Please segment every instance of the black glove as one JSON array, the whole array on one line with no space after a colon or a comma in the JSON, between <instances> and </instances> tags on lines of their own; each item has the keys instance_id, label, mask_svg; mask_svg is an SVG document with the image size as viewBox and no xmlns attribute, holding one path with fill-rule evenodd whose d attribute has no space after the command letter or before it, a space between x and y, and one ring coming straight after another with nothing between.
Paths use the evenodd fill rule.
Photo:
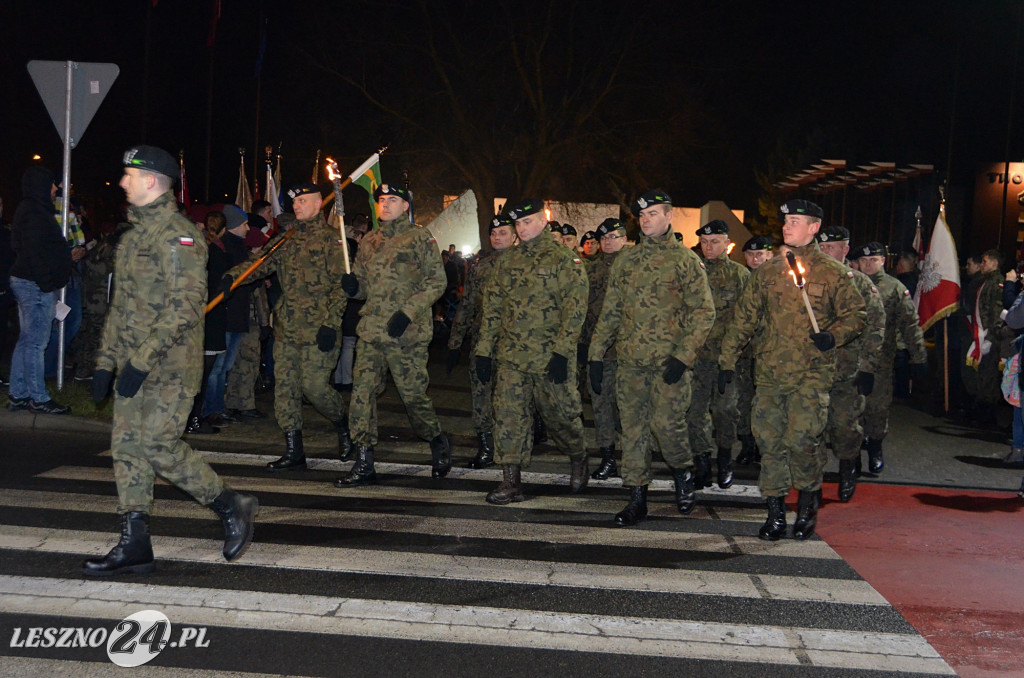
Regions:
<instances>
[{"instance_id":1,"label":"black glove","mask_svg":"<svg viewBox=\"0 0 1024 678\"><path fill-rule=\"evenodd\" d=\"M490 382L492 374L492 361L491 357L476 355L476 370L478 378L482 384L486 384Z\"/></svg>"},{"instance_id":2,"label":"black glove","mask_svg":"<svg viewBox=\"0 0 1024 678\"><path fill-rule=\"evenodd\" d=\"M348 273L341 276L341 287L349 297L354 297L358 294L359 286L358 280L354 274Z\"/></svg>"},{"instance_id":3,"label":"black glove","mask_svg":"<svg viewBox=\"0 0 1024 678\"><path fill-rule=\"evenodd\" d=\"M259 327L259 338L261 343L265 343L271 339L273 335L273 328L269 325Z\"/></svg>"},{"instance_id":4,"label":"black glove","mask_svg":"<svg viewBox=\"0 0 1024 678\"><path fill-rule=\"evenodd\" d=\"M400 310L394 313L388 322L387 327L388 335L393 338L400 338L412 320L403 312Z\"/></svg>"},{"instance_id":5,"label":"black glove","mask_svg":"<svg viewBox=\"0 0 1024 678\"><path fill-rule=\"evenodd\" d=\"M591 389L597 394L600 395L602 391L603 371L603 362L599 361L590 361L588 364L588 369Z\"/></svg>"},{"instance_id":6,"label":"black glove","mask_svg":"<svg viewBox=\"0 0 1024 678\"><path fill-rule=\"evenodd\" d=\"M735 372L732 370L719 370L717 382L718 390L719 394L724 394L728 385L733 381Z\"/></svg>"},{"instance_id":7,"label":"black glove","mask_svg":"<svg viewBox=\"0 0 1024 678\"><path fill-rule=\"evenodd\" d=\"M457 364L460 354L460 349L449 349L448 352L446 362L446 373L451 374Z\"/></svg>"},{"instance_id":8,"label":"black glove","mask_svg":"<svg viewBox=\"0 0 1024 678\"><path fill-rule=\"evenodd\" d=\"M688 368L683 362L674 357L668 357L663 364L664 368L663 379L665 383L671 385L678 382Z\"/></svg>"},{"instance_id":9,"label":"black glove","mask_svg":"<svg viewBox=\"0 0 1024 678\"><path fill-rule=\"evenodd\" d=\"M568 359L564 356L554 352L546 367L546 372L549 379L556 384L562 384L566 382L568 378Z\"/></svg>"},{"instance_id":10,"label":"black glove","mask_svg":"<svg viewBox=\"0 0 1024 678\"><path fill-rule=\"evenodd\" d=\"M874 380L874 376L871 372L858 371L856 374L853 382L858 394L863 396L867 396L871 394L873 390Z\"/></svg>"},{"instance_id":11,"label":"black glove","mask_svg":"<svg viewBox=\"0 0 1024 678\"><path fill-rule=\"evenodd\" d=\"M103 369L94 371L91 388L92 392L91 395L93 402L98 404L108 395L113 378L113 372L109 370Z\"/></svg>"},{"instance_id":12,"label":"black glove","mask_svg":"<svg viewBox=\"0 0 1024 678\"><path fill-rule=\"evenodd\" d=\"M588 362L589 344L579 343L577 345L577 358L578 364L580 364Z\"/></svg>"},{"instance_id":13,"label":"black glove","mask_svg":"<svg viewBox=\"0 0 1024 678\"><path fill-rule=\"evenodd\" d=\"M928 378L929 370L927 363L913 363L909 365L911 378L915 382L923 382Z\"/></svg>"},{"instance_id":14,"label":"black glove","mask_svg":"<svg viewBox=\"0 0 1024 678\"><path fill-rule=\"evenodd\" d=\"M333 349L336 344L337 338L337 329L323 325L319 329L316 338L316 343L319 350L325 353Z\"/></svg>"},{"instance_id":15,"label":"black glove","mask_svg":"<svg viewBox=\"0 0 1024 678\"><path fill-rule=\"evenodd\" d=\"M115 388L116 392L123 397L130 398L135 396L149 373L148 371L141 371L134 367L129 361L121 371L116 381Z\"/></svg>"},{"instance_id":16,"label":"black glove","mask_svg":"<svg viewBox=\"0 0 1024 678\"><path fill-rule=\"evenodd\" d=\"M835 347L835 337L829 332L819 332L817 333L811 333L810 336L814 344L820 351L824 352Z\"/></svg>"},{"instance_id":17,"label":"black glove","mask_svg":"<svg viewBox=\"0 0 1024 678\"><path fill-rule=\"evenodd\" d=\"M224 274L221 279L217 287L217 292L222 293L226 296L231 293L231 286L234 282L234 278L229 274Z\"/></svg>"}]
</instances>

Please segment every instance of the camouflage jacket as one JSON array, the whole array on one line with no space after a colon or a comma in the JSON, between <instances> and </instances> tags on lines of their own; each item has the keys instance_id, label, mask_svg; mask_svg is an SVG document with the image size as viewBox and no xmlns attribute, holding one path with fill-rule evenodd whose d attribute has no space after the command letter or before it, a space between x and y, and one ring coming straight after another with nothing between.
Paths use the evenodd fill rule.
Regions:
<instances>
[{"instance_id":1,"label":"camouflage jacket","mask_svg":"<svg viewBox=\"0 0 1024 678\"><path fill-rule=\"evenodd\" d=\"M124 232L131 228L130 224L120 223L114 233L98 240L98 244L85 256L83 270L83 299L84 309L90 313L98 315L105 314L113 294L112 284L115 262L115 257L120 239Z\"/></svg>"},{"instance_id":2,"label":"camouflage jacket","mask_svg":"<svg viewBox=\"0 0 1024 678\"><path fill-rule=\"evenodd\" d=\"M732 260L724 251L718 258L704 261L708 283L715 306L715 322L704 344L698 352L698 359L709 361L717 361L721 348L721 341L732 319L736 304L750 276L749 270L744 266Z\"/></svg>"},{"instance_id":3,"label":"camouflage jacket","mask_svg":"<svg viewBox=\"0 0 1024 678\"><path fill-rule=\"evenodd\" d=\"M790 388L806 386L822 390L831 389L836 365L836 349L820 352L809 337L813 331L801 291L796 286L785 257L779 256L767 261L753 273L738 303L733 320L723 340L719 364L722 370L733 370L741 349L752 338L759 324L765 325L755 348L755 383L759 386ZM815 241L808 245L791 249L805 270L805 289L820 329L834 334L836 346L843 346L861 333L866 325L865 302L853 282L853 271L820 251Z\"/></svg>"},{"instance_id":4,"label":"camouflage jacket","mask_svg":"<svg viewBox=\"0 0 1024 678\"><path fill-rule=\"evenodd\" d=\"M498 263L484 290L480 335L476 349L476 355L491 356L524 372L542 374L554 352L569 359L570 366L575 364L576 347L586 312L588 282L582 261L568 248L555 242L545 231L533 239L509 250Z\"/></svg>"},{"instance_id":5,"label":"camouflage jacket","mask_svg":"<svg viewBox=\"0 0 1024 678\"><path fill-rule=\"evenodd\" d=\"M621 253L612 266L604 303L590 344L589 357L591 361L602 360L611 344L616 344L616 360L621 364L646 367L659 366L671 355L692 368L696 361L697 353L714 324L715 316L714 304L703 265L697 255L676 240L670 231L661 237L643 237L639 245Z\"/></svg>"},{"instance_id":6,"label":"camouflage jacket","mask_svg":"<svg viewBox=\"0 0 1024 678\"><path fill-rule=\"evenodd\" d=\"M397 219L380 222L380 228L370 232L362 239L352 270L360 283L356 298L367 300L361 309L358 333L361 340L377 343L406 345L428 343L433 335L433 304L445 291L447 282L438 246L429 230L412 224L406 213ZM386 330L388 322L396 311L402 311L411 321L403 335L396 339L390 337Z\"/></svg>"},{"instance_id":7,"label":"camouflage jacket","mask_svg":"<svg viewBox=\"0 0 1024 678\"><path fill-rule=\"evenodd\" d=\"M487 281L493 274L497 261L507 252L494 250L480 259L469 273L450 333L448 344L449 349L460 349L464 341L468 340L471 345L479 335L483 290Z\"/></svg>"},{"instance_id":8,"label":"camouflage jacket","mask_svg":"<svg viewBox=\"0 0 1024 678\"><path fill-rule=\"evenodd\" d=\"M909 292L905 286L895 278L880 270L870 277L878 290L884 306L886 318L884 338L879 365L891 365L895 357L897 337L901 337L910 354L910 363L922 364L927 362L927 355L917 311ZM1002 309L1001 290L999 286L1001 275L995 285L990 285L995 291L993 324L989 325L986 318L986 327L993 330L999 321L999 314Z\"/></svg>"},{"instance_id":9,"label":"camouflage jacket","mask_svg":"<svg viewBox=\"0 0 1024 678\"><path fill-rule=\"evenodd\" d=\"M622 251L611 253L601 253L585 262L585 268L587 272L589 281L589 296L586 316L581 335L580 343L589 345L601 311L606 294L610 272L613 264ZM615 348L614 343L605 354L604 359L610 361L616 360Z\"/></svg>"},{"instance_id":10,"label":"camouflage jacket","mask_svg":"<svg viewBox=\"0 0 1024 678\"><path fill-rule=\"evenodd\" d=\"M879 292L869 277L859 271L849 269L854 273L852 280L865 301L866 327L860 335L836 349L837 357L836 373L840 379L853 379L858 371L875 374L880 373L886 322L886 312Z\"/></svg>"},{"instance_id":11,"label":"camouflage jacket","mask_svg":"<svg viewBox=\"0 0 1024 678\"><path fill-rule=\"evenodd\" d=\"M292 222L297 232L259 267L248 280L267 277L276 272L281 289L281 295L274 308L275 337L285 342L312 345L321 326L334 327L340 334L347 297L340 285L340 278L345 272L344 252L336 231L330 228L320 213L310 220ZM236 278L258 257L254 255L249 261L234 266L228 273Z\"/></svg>"},{"instance_id":12,"label":"camouflage jacket","mask_svg":"<svg viewBox=\"0 0 1024 678\"><path fill-rule=\"evenodd\" d=\"M998 270L987 274L978 274L967 286L961 301L966 322L967 336L965 347L973 340L971 329L975 320L975 307L979 308L978 313L982 326L988 331L987 340L996 345L995 339L1004 325L999 316L1003 309L1002 290L1005 278Z\"/></svg>"},{"instance_id":13,"label":"camouflage jacket","mask_svg":"<svg viewBox=\"0 0 1024 678\"><path fill-rule=\"evenodd\" d=\"M179 213L173 193L166 192L148 205L129 208L129 219L133 227L120 238L115 259L114 292L96 359L96 369L121 370L128 361L137 369L149 372L147 383L178 384L193 392L197 391L202 374L204 313L207 296L206 263L208 254L205 240L191 221Z\"/></svg>"}]
</instances>

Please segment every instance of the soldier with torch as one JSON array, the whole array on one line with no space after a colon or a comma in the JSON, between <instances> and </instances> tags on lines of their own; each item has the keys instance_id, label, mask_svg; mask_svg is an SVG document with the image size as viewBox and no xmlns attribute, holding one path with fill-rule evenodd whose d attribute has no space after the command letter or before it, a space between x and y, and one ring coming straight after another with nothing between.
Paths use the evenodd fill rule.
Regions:
<instances>
[{"instance_id":1,"label":"soldier with torch","mask_svg":"<svg viewBox=\"0 0 1024 678\"><path fill-rule=\"evenodd\" d=\"M768 517L758 534L761 539L775 541L786 532L785 499L793 486L799 491L797 519L792 532L795 539L808 539L815 529L823 473L827 457L819 443L827 422L829 397L836 367L836 346L843 346L865 330L865 302L852 280L852 271L820 251L815 238L824 215L820 206L805 200L792 200L781 206L783 239L792 254L792 267L785 257L773 258L754 271L738 302L733 321L724 337L719 362L719 391L724 391L734 374L737 359L759 327L763 328L755 350L755 391L751 427L763 457L758 489L767 501Z\"/></svg>"}]
</instances>

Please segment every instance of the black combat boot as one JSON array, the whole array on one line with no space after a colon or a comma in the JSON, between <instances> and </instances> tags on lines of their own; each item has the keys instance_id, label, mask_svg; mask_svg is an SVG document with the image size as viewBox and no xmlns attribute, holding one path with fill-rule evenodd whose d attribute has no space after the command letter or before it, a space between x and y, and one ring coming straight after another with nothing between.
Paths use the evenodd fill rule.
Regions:
<instances>
[{"instance_id":1,"label":"black combat boot","mask_svg":"<svg viewBox=\"0 0 1024 678\"><path fill-rule=\"evenodd\" d=\"M546 427L539 413L535 411L533 415L533 442L535 447L547 441L548 437Z\"/></svg>"},{"instance_id":2,"label":"black combat boot","mask_svg":"<svg viewBox=\"0 0 1024 678\"><path fill-rule=\"evenodd\" d=\"M347 414L341 419L334 424L338 437L339 446L338 451L339 457L342 462L346 462L352 460L353 449L353 445L350 434Z\"/></svg>"},{"instance_id":3,"label":"black combat boot","mask_svg":"<svg viewBox=\"0 0 1024 678\"><path fill-rule=\"evenodd\" d=\"M694 507L696 502L696 488L694 476L691 468L673 469L672 472L675 483L675 498L679 512L685 515L690 513Z\"/></svg>"},{"instance_id":4,"label":"black combat boot","mask_svg":"<svg viewBox=\"0 0 1024 678\"><path fill-rule=\"evenodd\" d=\"M521 481L521 467L518 465L505 465L503 468L503 482L486 496L486 501L491 504L504 505L514 502L524 501L525 497L522 492Z\"/></svg>"},{"instance_id":5,"label":"black combat boot","mask_svg":"<svg viewBox=\"0 0 1024 678\"><path fill-rule=\"evenodd\" d=\"M591 476L592 479L603 480L613 477L619 477L619 471L614 454L615 450L614 446L600 447L602 460L598 468Z\"/></svg>"},{"instance_id":6,"label":"black combat boot","mask_svg":"<svg viewBox=\"0 0 1024 678\"><path fill-rule=\"evenodd\" d=\"M220 428L213 426L205 419L198 416L190 416L187 426L185 430L185 434L209 435L220 433Z\"/></svg>"},{"instance_id":7,"label":"black combat boot","mask_svg":"<svg viewBox=\"0 0 1024 678\"><path fill-rule=\"evenodd\" d=\"M450 471L452 467L451 452L451 445L445 434L441 433L430 441L430 447L432 458L432 478L444 478Z\"/></svg>"},{"instance_id":8,"label":"black combat boot","mask_svg":"<svg viewBox=\"0 0 1024 678\"><path fill-rule=\"evenodd\" d=\"M869 471L874 474L878 474L884 469L884 462L882 448L882 440L869 437L865 439L869 462Z\"/></svg>"},{"instance_id":9,"label":"black combat boot","mask_svg":"<svg viewBox=\"0 0 1024 678\"><path fill-rule=\"evenodd\" d=\"M374 451L373 446L355 445L356 462L347 475L335 480L334 486L340 489L365 485L375 484L377 479L374 467Z\"/></svg>"},{"instance_id":10,"label":"black combat boot","mask_svg":"<svg viewBox=\"0 0 1024 678\"><path fill-rule=\"evenodd\" d=\"M693 471L695 487L698 490L711 487L712 483L712 472L710 454L699 454L694 456L694 471Z\"/></svg>"},{"instance_id":11,"label":"black combat boot","mask_svg":"<svg viewBox=\"0 0 1024 678\"><path fill-rule=\"evenodd\" d=\"M307 467L306 459L303 446L301 430L285 431L286 450L284 455L277 460L267 463L266 470L273 472L285 470L305 470Z\"/></svg>"},{"instance_id":12,"label":"black combat boot","mask_svg":"<svg viewBox=\"0 0 1024 678\"><path fill-rule=\"evenodd\" d=\"M741 450L735 461L738 465L748 465L756 462L760 460L760 455L753 434L746 434L738 437L741 443Z\"/></svg>"},{"instance_id":13,"label":"black combat boot","mask_svg":"<svg viewBox=\"0 0 1024 678\"><path fill-rule=\"evenodd\" d=\"M816 524L816 518L819 506L819 497L820 491L807 491L801 490L799 494L798 505L798 514L793 529L793 538L800 540L804 540L813 535Z\"/></svg>"},{"instance_id":14,"label":"black combat boot","mask_svg":"<svg viewBox=\"0 0 1024 678\"><path fill-rule=\"evenodd\" d=\"M615 524L619 526L631 526L642 520L646 517L648 512L647 505L647 493L648 487L644 485L630 488L630 499L625 508L614 517Z\"/></svg>"},{"instance_id":15,"label":"black combat boot","mask_svg":"<svg viewBox=\"0 0 1024 678\"><path fill-rule=\"evenodd\" d=\"M786 514L785 497L767 497L766 502L768 509L768 513L767 520L760 529L758 535L760 539L770 541L777 541L785 534L786 528Z\"/></svg>"},{"instance_id":16,"label":"black combat boot","mask_svg":"<svg viewBox=\"0 0 1024 678\"><path fill-rule=\"evenodd\" d=\"M258 508L258 501L255 496L236 492L226 487L214 500L210 505L211 509L221 518L224 528L225 538L223 552L225 559L230 562L240 557L253 538L254 526L254 521Z\"/></svg>"},{"instance_id":17,"label":"black combat boot","mask_svg":"<svg viewBox=\"0 0 1024 678\"><path fill-rule=\"evenodd\" d=\"M855 460L839 460L839 475L838 496L841 502L846 503L851 500L855 492L856 487Z\"/></svg>"},{"instance_id":18,"label":"black combat boot","mask_svg":"<svg viewBox=\"0 0 1024 678\"><path fill-rule=\"evenodd\" d=\"M482 469L495 465L494 456L493 435L489 431L488 433L478 433L478 451L474 459L470 464L470 468L475 469Z\"/></svg>"},{"instance_id":19,"label":"black combat boot","mask_svg":"<svg viewBox=\"0 0 1024 678\"><path fill-rule=\"evenodd\" d=\"M585 453L580 459L571 459L571 469L569 485L569 490L571 494L576 494L582 492L587 486L589 479L589 458Z\"/></svg>"},{"instance_id":20,"label":"black combat boot","mask_svg":"<svg viewBox=\"0 0 1024 678\"><path fill-rule=\"evenodd\" d=\"M81 567L83 574L90 576L110 576L124 573L145 574L155 571L155 565L149 530L149 515L141 512L130 512L121 515L121 536L117 545L113 547L107 555L101 558L84 560Z\"/></svg>"},{"instance_id":21,"label":"black combat boot","mask_svg":"<svg viewBox=\"0 0 1024 678\"><path fill-rule=\"evenodd\" d=\"M733 483L733 469L730 448L719 448L717 459L717 482L720 489L728 489Z\"/></svg>"}]
</instances>

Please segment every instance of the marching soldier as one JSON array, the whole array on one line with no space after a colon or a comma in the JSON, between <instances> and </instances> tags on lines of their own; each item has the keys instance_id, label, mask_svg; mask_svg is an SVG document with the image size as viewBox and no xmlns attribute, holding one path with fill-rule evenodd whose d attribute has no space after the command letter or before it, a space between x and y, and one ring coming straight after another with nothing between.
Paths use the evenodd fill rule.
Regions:
<instances>
[{"instance_id":1,"label":"marching soldier","mask_svg":"<svg viewBox=\"0 0 1024 678\"><path fill-rule=\"evenodd\" d=\"M754 393L753 362L753 347L757 341L756 336L744 348L736 367L736 383L738 416L737 427L737 436L741 444L741 450L735 460L737 464L744 465L760 462L761 457L751 430L750 417ZM752 272L773 256L773 241L765 236L754 236L745 243L742 249L748 267Z\"/></svg>"},{"instance_id":2,"label":"marching soldier","mask_svg":"<svg viewBox=\"0 0 1024 678\"><path fill-rule=\"evenodd\" d=\"M695 504L693 461L684 413L690 405L692 373L690 367L696 363L698 352L715 322L714 304L701 259L675 239L671 225L672 199L660 190L644 192L632 205L632 212L639 220L642 237L639 245L618 256L610 273L606 295L590 346L588 367L593 391L601 393L604 387L604 359L614 343L617 365L616 386L622 426L622 475L624 487L630 488L630 502L615 517L616 525L630 526L647 517L647 488L653 476L651 458L653 449L659 448L674 477L677 509L687 515Z\"/></svg>"},{"instance_id":3,"label":"marching soldier","mask_svg":"<svg viewBox=\"0 0 1024 678\"><path fill-rule=\"evenodd\" d=\"M487 384L494 375L495 459L503 468L503 482L485 497L488 503L501 505L525 500L521 485L521 469L530 463L533 407L542 412L553 442L571 459L570 493L580 493L587 485L589 471L583 436L581 401L576 382L574 354L585 317L588 285L582 261L572 252L544 237L545 224L542 200L523 200L506 211L514 222L521 244L501 258L484 292L480 336L476 349L476 367L480 381Z\"/></svg>"},{"instance_id":4,"label":"marching soldier","mask_svg":"<svg viewBox=\"0 0 1024 678\"><path fill-rule=\"evenodd\" d=\"M576 228L569 224L563 224L560 229L562 244L569 248L575 255L576 251L577 239L578 234Z\"/></svg>"},{"instance_id":5,"label":"marching soldier","mask_svg":"<svg viewBox=\"0 0 1024 678\"><path fill-rule=\"evenodd\" d=\"M724 393L719 393L716 387L719 369L718 362L722 338L731 320L736 304L749 276L747 268L729 258L728 248L730 242L728 226L723 220L713 220L696 231L703 255L708 282L715 305L715 322L706 340L699 350L694 368L692 400L687 415L690 440L695 462L695 484L698 489L711 486L711 453L717 448L717 483L722 490L730 487L733 481L732 446L736 439L737 414L737 392L734 384L727 385Z\"/></svg>"},{"instance_id":6,"label":"marching soldier","mask_svg":"<svg viewBox=\"0 0 1024 678\"><path fill-rule=\"evenodd\" d=\"M870 396L876 383L875 375L880 373L879 365L885 354L883 348L886 320L885 309L878 291L873 282L863 272L855 271L852 279L865 302L867 326L862 334L836 350L836 376L830 391L826 436L839 462L838 496L841 502L850 502L856 489L856 465L859 459L863 435L861 420L865 405L865 398ZM831 226L818 232L820 251L843 263L849 251L850 231L840 226Z\"/></svg>"},{"instance_id":7,"label":"marching soldier","mask_svg":"<svg viewBox=\"0 0 1024 678\"><path fill-rule=\"evenodd\" d=\"M380 227L367 234L362 241L350 274L342 276L342 287L351 298L365 299L359 326L361 347L355 363L351 401L352 436L356 451L356 462L348 474L335 481L335 487L342 488L377 483L374 466L374 447L377 442L376 399L390 371L416 434L430 444L433 478L444 478L451 470L451 446L441 427L428 396L427 349L433 333L433 304L444 293L447 280L437 244L430 231L410 221L410 192L401 186L382 184L374 191Z\"/></svg>"},{"instance_id":8,"label":"marching soldier","mask_svg":"<svg viewBox=\"0 0 1024 678\"><path fill-rule=\"evenodd\" d=\"M251 541L258 504L256 497L229 490L205 461L180 438L202 375L203 314L207 295L206 272L207 247L191 222L179 213L171 188L179 170L178 162L163 149L141 145L129 149L123 157L124 171L120 184L130 205L129 218L133 228L123 235L115 262L116 291L106 320L92 383L92 397L97 403L105 398L116 375L111 449L121 522L121 540L105 557L86 560L81 569L87 576L108 576L123 573L149 573L155 569L149 526L155 476L159 474L209 507L222 519L225 533L223 555L229 562L238 558Z\"/></svg>"},{"instance_id":9,"label":"marching soldier","mask_svg":"<svg viewBox=\"0 0 1024 678\"><path fill-rule=\"evenodd\" d=\"M591 477L600 480L620 476L615 456L615 446L621 426L615 384L617 369L615 347L613 343L603 356L603 381L599 392L594 390L593 383L589 384L594 416L596 442L600 450L601 462ZM590 342L604 303L610 272L626 241L626 229L617 218L607 218L599 225L596 232L602 251L587 266L589 285L589 298L586 318L581 336L580 353L588 360Z\"/></svg>"},{"instance_id":10,"label":"marching soldier","mask_svg":"<svg viewBox=\"0 0 1024 678\"><path fill-rule=\"evenodd\" d=\"M893 367L896 351L897 335L902 338L910 354L910 370L915 382L921 383L927 376L927 355L917 312L910 294L904 285L884 271L885 247L877 242L873 242L859 248L859 270L867 275L877 288L885 309L885 333L873 390L867 397L863 415L864 443L869 459L869 470L875 474L880 473L884 466L882 442L888 430L888 418L893 396ZM860 457L858 452L856 463L859 471Z\"/></svg>"},{"instance_id":11,"label":"marching soldier","mask_svg":"<svg viewBox=\"0 0 1024 678\"><path fill-rule=\"evenodd\" d=\"M724 391L732 376L740 352L762 324L764 329L755 346L755 371L756 389L752 414L752 428L763 456L758 486L767 503L768 517L758 534L761 539L775 541L786 531L785 498L793 486L799 490L798 515L792 536L806 540L815 530L825 456L818 446L827 422L828 399L835 368L835 346L843 346L862 331L865 325L864 301L851 279L854 273L820 251L814 238L824 213L818 205L804 200L792 200L781 206L784 242L795 258L794 265L803 268L804 288L798 288L785 257L773 258L753 273L738 303L734 319L723 340L720 360L719 391ZM815 333L803 297L805 293L820 329Z\"/></svg>"},{"instance_id":12,"label":"marching soldier","mask_svg":"<svg viewBox=\"0 0 1024 678\"><path fill-rule=\"evenodd\" d=\"M276 273L282 292L275 308L275 416L285 438L286 450L282 457L266 465L269 472L307 468L302 438L302 402L305 397L321 415L333 423L339 439L339 456L344 456L351 445L344 401L330 383L340 351L339 335L347 297L337 284L345 270L343 249L335 233L327 224L321 211L323 201L318 187L311 183L302 183L288 191L295 217L292 227L298 231L254 272L255 277L264 278ZM229 289L232 282L249 266L246 261L228 271L221 282L221 291Z\"/></svg>"},{"instance_id":13,"label":"marching soldier","mask_svg":"<svg viewBox=\"0 0 1024 678\"><path fill-rule=\"evenodd\" d=\"M477 359L475 345L479 335L483 289L493 274L497 263L515 241L514 224L505 214L498 214L489 223L489 236L492 252L480 259L470 273L450 334L448 344L447 373L451 373L457 363L463 343L468 338L471 358L469 366L474 426L478 439L478 453L469 466L475 469L481 469L494 465L494 413L492 401L493 383L482 383L477 375L476 366Z\"/></svg>"}]
</instances>

